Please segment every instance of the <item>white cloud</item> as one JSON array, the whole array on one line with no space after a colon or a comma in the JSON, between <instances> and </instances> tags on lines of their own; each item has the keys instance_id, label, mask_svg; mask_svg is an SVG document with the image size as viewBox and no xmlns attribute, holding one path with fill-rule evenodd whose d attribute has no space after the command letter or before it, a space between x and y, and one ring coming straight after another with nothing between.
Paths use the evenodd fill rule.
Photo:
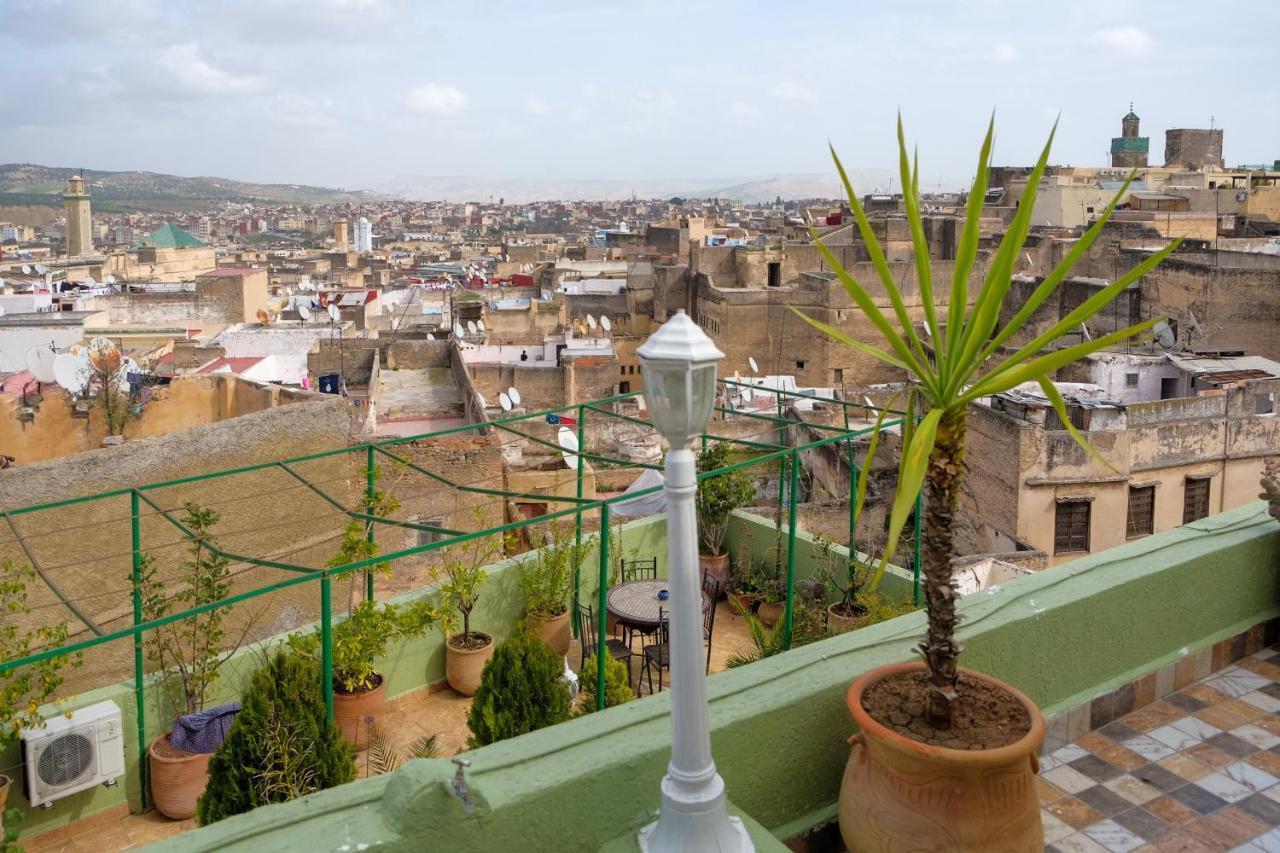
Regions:
<instances>
[{"instance_id":1,"label":"white cloud","mask_svg":"<svg viewBox=\"0 0 1280 853\"><path fill-rule=\"evenodd\" d=\"M993 56L996 61L1003 63L1007 63L1015 61L1018 57L1018 51L1011 45L1006 43L1002 43L996 46Z\"/></svg>"},{"instance_id":2,"label":"white cloud","mask_svg":"<svg viewBox=\"0 0 1280 853\"><path fill-rule=\"evenodd\" d=\"M1131 26L1098 30L1094 34L1094 42L1103 47L1133 56L1144 56L1150 53L1155 45L1154 39L1144 30Z\"/></svg>"},{"instance_id":3,"label":"white cloud","mask_svg":"<svg viewBox=\"0 0 1280 853\"><path fill-rule=\"evenodd\" d=\"M536 94L530 93L525 96L523 103L525 112L531 115L545 115L551 110L546 101Z\"/></svg>"},{"instance_id":4,"label":"white cloud","mask_svg":"<svg viewBox=\"0 0 1280 853\"><path fill-rule=\"evenodd\" d=\"M424 115L455 115L464 110L468 103L468 97L459 89L451 85L429 82L410 89L405 95L404 105L407 112Z\"/></svg>"},{"instance_id":5,"label":"white cloud","mask_svg":"<svg viewBox=\"0 0 1280 853\"><path fill-rule=\"evenodd\" d=\"M819 97L810 89L793 81L779 81L768 88L767 93L776 99L787 101L809 103L817 101Z\"/></svg>"},{"instance_id":6,"label":"white cloud","mask_svg":"<svg viewBox=\"0 0 1280 853\"><path fill-rule=\"evenodd\" d=\"M729 111L732 118L743 121L752 121L759 118L760 112L757 108L752 105L742 101L734 101L730 105Z\"/></svg>"},{"instance_id":7,"label":"white cloud","mask_svg":"<svg viewBox=\"0 0 1280 853\"><path fill-rule=\"evenodd\" d=\"M236 75L213 66L201 57L195 44L188 43L170 47L163 51L156 60L162 71L168 75L181 91L197 96L208 95L235 95L256 93L263 88L262 81L257 77Z\"/></svg>"},{"instance_id":8,"label":"white cloud","mask_svg":"<svg viewBox=\"0 0 1280 853\"><path fill-rule=\"evenodd\" d=\"M657 90L645 89L640 89L631 94L629 102L630 109L637 114L652 115L671 112L675 105L675 100L669 91L661 89Z\"/></svg>"}]
</instances>

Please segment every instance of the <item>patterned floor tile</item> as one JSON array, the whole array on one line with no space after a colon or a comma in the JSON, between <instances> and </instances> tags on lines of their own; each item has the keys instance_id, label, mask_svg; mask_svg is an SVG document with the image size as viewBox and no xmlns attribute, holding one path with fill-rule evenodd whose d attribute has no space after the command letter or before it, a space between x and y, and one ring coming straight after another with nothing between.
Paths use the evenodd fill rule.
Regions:
<instances>
[{"instance_id":1,"label":"patterned floor tile","mask_svg":"<svg viewBox=\"0 0 1280 853\"><path fill-rule=\"evenodd\" d=\"M1069 766L1065 765L1042 774L1045 779L1058 788L1069 794L1074 794L1093 786L1098 782Z\"/></svg>"},{"instance_id":2,"label":"patterned floor tile","mask_svg":"<svg viewBox=\"0 0 1280 853\"><path fill-rule=\"evenodd\" d=\"M1112 817L1131 808L1133 804L1126 798L1102 785L1097 785L1075 795L1077 799L1084 803L1105 818Z\"/></svg>"},{"instance_id":3,"label":"patterned floor tile","mask_svg":"<svg viewBox=\"0 0 1280 853\"><path fill-rule=\"evenodd\" d=\"M1189 696L1195 699L1210 705L1215 704L1231 697L1227 694L1210 686L1206 683L1198 683L1189 686L1181 692L1182 695Z\"/></svg>"},{"instance_id":4,"label":"patterned floor tile","mask_svg":"<svg viewBox=\"0 0 1280 853\"><path fill-rule=\"evenodd\" d=\"M1276 777L1262 770L1251 764L1242 761L1228 766L1220 772L1227 777L1249 788L1255 792L1260 792L1268 789L1280 782Z\"/></svg>"},{"instance_id":5,"label":"patterned floor tile","mask_svg":"<svg viewBox=\"0 0 1280 853\"><path fill-rule=\"evenodd\" d=\"M1153 730L1148 733L1150 737L1177 751L1185 750L1202 742L1204 738L1189 733L1171 724ZM1221 731L1198 720L1206 728L1211 730L1215 734Z\"/></svg>"},{"instance_id":6,"label":"patterned floor tile","mask_svg":"<svg viewBox=\"0 0 1280 853\"><path fill-rule=\"evenodd\" d=\"M1255 724L1251 723L1233 730L1230 733L1252 744L1257 750L1267 750L1280 744L1280 737Z\"/></svg>"},{"instance_id":7,"label":"patterned floor tile","mask_svg":"<svg viewBox=\"0 0 1280 853\"><path fill-rule=\"evenodd\" d=\"M1222 730L1203 721L1193 716L1189 716L1170 724L1171 727L1201 741L1222 733Z\"/></svg>"},{"instance_id":8,"label":"patterned floor tile","mask_svg":"<svg viewBox=\"0 0 1280 853\"><path fill-rule=\"evenodd\" d=\"M1189 781L1194 782L1214 771L1185 753L1180 753L1168 757L1157 762L1158 766L1168 770Z\"/></svg>"},{"instance_id":9,"label":"patterned floor tile","mask_svg":"<svg viewBox=\"0 0 1280 853\"><path fill-rule=\"evenodd\" d=\"M1159 700L1127 715L1120 721L1137 732L1145 732L1186 716L1189 711L1166 702L1169 697L1164 700ZM1200 704L1197 709L1204 706Z\"/></svg>"},{"instance_id":10,"label":"patterned floor tile","mask_svg":"<svg viewBox=\"0 0 1280 853\"><path fill-rule=\"evenodd\" d=\"M1168 834L1174 828L1144 808L1133 808L1112 818L1116 823L1148 842L1154 841Z\"/></svg>"},{"instance_id":11,"label":"patterned floor tile","mask_svg":"<svg viewBox=\"0 0 1280 853\"><path fill-rule=\"evenodd\" d=\"M1198 818L1200 813L1170 796L1166 795L1144 804L1144 808L1174 828L1190 822Z\"/></svg>"},{"instance_id":12,"label":"patterned floor tile","mask_svg":"<svg viewBox=\"0 0 1280 853\"><path fill-rule=\"evenodd\" d=\"M1082 833L1077 832L1058 841L1046 850L1058 853L1108 853L1107 848Z\"/></svg>"},{"instance_id":13,"label":"patterned floor tile","mask_svg":"<svg viewBox=\"0 0 1280 853\"><path fill-rule=\"evenodd\" d=\"M1261 751L1244 759L1249 763L1271 774L1280 778L1280 755L1269 751Z\"/></svg>"},{"instance_id":14,"label":"patterned floor tile","mask_svg":"<svg viewBox=\"0 0 1280 853\"><path fill-rule=\"evenodd\" d=\"M1275 714L1280 712L1280 700L1261 691L1256 691L1240 697L1240 700L1249 704L1253 705L1268 714Z\"/></svg>"},{"instance_id":15,"label":"patterned floor tile","mask_svg":"<svg viewBox=\"0 0 1280 853\"><path fill-rule=\"evenodd\" d=\"M1270 826L1280 827L1280 803L1262 794L1254 794L1236 803L1236 806Z\"/></svg>"},{"instance_id":16,"label":"patterned floor tile","mask_svg":"<svg viewBox=\"0 0 1280 853\"><path fill-rule=\"evenodd\" d=\"M1193 809L1202 815L1209 814L1226 806L1227 802L1213 793L1195 784L1190 784L1171 792L1170 796Z\"/></svg>"},{"instance_id":17,"label":"patterned floor tile","mask_svg":"<svg viewBox=\"0 0 1280 853\"><path fill-rule=\"evenodd\" d=\"M1251 842L1257 849L1266 853L1280 853L1280 829L1274 829L1255 838Z\"/></svg>"},{"instance_id":18,"label":"patterned floor tile","mask_svg":"<svg viewBox=\"0 0 1280 853\"><path fill-rule=\"evenodd\" d=\"M1213 769L1219 769L1235 762L1237 757L1224 752L1207 743L1202 743L1187 750L1184 754Z\"/></svg>"},{"instance_id":19,"label":"patterned floor tile","mask_svg":"<svg viewBox=\"0 0 1280 853\"><path fill-rule=\"evenodd\" d=\"M1269 827L1238 808L1230 806L1211 815L1204 817L1184 829L1186 833L1209 844L1229 848L1246 842L1269 830Z\"/></svg>"},{"instance_id":20,"label":"patterned floor tile","mask_svg":"<svg viewBox=\"0 0 1280 853\"><path fill-rule=\"evenodd\" d=\"M1046 844L1051 844L1075 832L1074 828L1060 820L1046 809L1042 809L1041 818Z\"/></svg>"},{"instance_id":21,"label":"patterned floor tile","mask_svg":"<svg viewBox=\"0 0 1280 853\"><path fill-rule=\"evenodd\" d=\"M1067 795L1065 791L1050 782L1042 774L1036 777L1036 783L1038 796L1041 804L1046 805L1059 799Z\"/></svg>"},{"instance_id":22,"label":"patterned floor tile","mask_svg":"<svg viewBox=\"0 0 1280 853\"><path fill-rule=\"evenodd\" d=\"M1209 705L1210 702L1191 695L1184 691L1172 694L1164 698L1165 702L1172 706L1187 712L1193 712L1201 710Z\"/></svg>"},{"instance_id":23,"label":"patterned floor tile","mask_svg":"<svg viewBox=\"0 0 1280 853\"><path fill-rule=\"evenodd\" d=\"M1114 792L1135 805L1141 805L1160 796L1161 791L1131 775L1125 774L1104 783L1104 787Z\"/></svg>"},{"instance_id":24,"label":"patterned floor tile","mask_svg":"<svg viewBox=\"0 0 1280 853\"><path fill-rule=\"evenodd\" d=\"M1081 801L1073 797L1066 797L1049 805L1044 808L1061 821L1078 830L1102 820L1104 816L1100 814Z\"/></svg>"},{"instance_id":25,"label":"patterned floor tile","mask_svg":"<svg viewBox=\"0 0 1280 853\"><path fill-rule=\"evenodd\" d=\"M1148 734L1132 738L1122 743L1125 747L1140 755L1149 761L1154 762L1173 754L1175 750L1155 739Z\"/></svg>"},{"instance_id":26,"label":"patterned floor tile","mask_svg":"<svg viewBox=\"0 0 1280 853\"><path fill-rule=\"evenodd\" d=\"M1215 772L1201 779L1193 784L1229 803L1233 803L1257 792L1252 788L1235 779L1229 777L1223 772Z\"/></svg>"},{"instance_id":27,"label":"patterned floor tile","mask_svg":"<svg viewBox=\"0 0 1280 853\"><path fill-rule=\"evenodd\" d=\"M1232 735L1228 731L1210 738L1206 739L1205 743L1228 754L1241 758L1247 757L1258 751L1256 747L1247 741Z\"/></svg>"},{"instance_id":28,"label":"patterned floor tile","mask_svg":"<svg viewBox=\"0 0 1280 853\"><path fill-rule=\"evenodd\" d=\"M1245 695L1273 684L1270 679L1236 667L1223 670L1220 674L1207 680L1204 685L1221 693L1233 698Z\"/></svg>"},{"instance_id":29,"label":"patterned floor tile","mask_svg":"<svg viewBox=\"0 0 1280 853\"><path fill-rule=\"evenodd\" d=\"M1105 820L1086 828L1083 833L1113 853L1130 853L1145 844L1146 840L1117 823L1111 820Z\"/></svg>"},{"instance_id":30,"label":"patterned floor tile","mask_svg":"<svg viewBox=\"0 0 1280 853\"><path fill-rule=\"evenodd\" d=\"M1267 715L1267 713L1252 703L1247 702L1241 697L1228 700L1220 704L1219 707L1243 718L1250 721L1256 720Z\"/></svg>"},{"instance_id":31,"label":"patterned floor tile","mask_svg":"<svg viewBox=\"0 0 1280 853\"><path fill-rule=\"evenodd\" d=\"M1112 779L1121 774L1120 769L1095 755L1089 755L1072 762L1067 766L1081 773L1099 783Z\"/></svg>"},{"instance_id":32,"label":"patterned floor tile","mask_svg":"<svg viewBox=\"0 0 1280 853\"><path fill-rule=\"evenodd\" d=\"M1250 722L1249 718L1245 717L1219 705L1206 707L1196 712L1194 716L1223 730L1228 731Z\"/></svg>"},{"instance_id":33,"label":"patterned floor tile","mask_svg":"<svg viewBox=\"0 0 1280 853\"><path fill-rule=\"evenodd\" d=\"M1163 792L1168 793L1187 785L1189 780L1157 764L1152 764L1131 773L1131 775Z\"/></svg>"}]
</instances>

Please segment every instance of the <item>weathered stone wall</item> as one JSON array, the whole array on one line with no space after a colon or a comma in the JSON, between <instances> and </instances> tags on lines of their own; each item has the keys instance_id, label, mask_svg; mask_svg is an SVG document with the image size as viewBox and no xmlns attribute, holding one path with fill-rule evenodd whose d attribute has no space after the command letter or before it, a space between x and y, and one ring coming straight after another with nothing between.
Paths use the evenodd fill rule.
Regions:
<instances>
[{"instance_id":1,"label":"weathered stone wall","mask_svg":"<svg viewBox=\"0 0 1280 853\"><path fill-rule=\"evenodd\" d=\"M450 363L450 345L448 341L438 340L434 341L420 340L398 340L388 345L382 360L387 369L419 369L448 367Z\"/></svg>"}]
</instances>

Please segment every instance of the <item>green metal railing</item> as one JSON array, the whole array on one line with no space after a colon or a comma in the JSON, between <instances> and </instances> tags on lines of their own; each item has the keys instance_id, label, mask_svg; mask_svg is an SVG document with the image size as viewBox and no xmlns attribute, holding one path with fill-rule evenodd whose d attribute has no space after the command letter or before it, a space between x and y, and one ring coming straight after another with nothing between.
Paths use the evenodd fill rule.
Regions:
<instances>
[{"instance_id":1,"label":"green metal railing","mask_svg":"<svg viewBox=\"0 0 1280 853\"><path fill-rule=\"evenodd\" d=\"M376 442L13 509L5 514L25 552L31 552L13 524L13 517L128 496L130 504L133 625L106 633L55 587L59 600L90 629L91 637L0 663L0 673L127 638L132 640L139 754L146 750L144 639L146 631L307 583L319 583L321 667L327 715L333 716L333 632L332 581L352 572L366 572L365 597L374 600L372 567L559 519L574 517L576 544L583 543L583 514L599 512L597 608L598 622L597 654L604 658L607 640L606 610L610 555L609 531L614 504L661 492L662 485L601 499L584 497L584 460L660 470L660 466L631 462L586 451L585 419L588 412L652 428L650 421L611 410L608 406L641 396L637 392L413 436ZM236 553L204 541L206 549L233 562L291 573L289 577L151 621L143 618L141 574L145 550L141 526L143 505L194 541L196 534L148 495L159 490L273 470L283 471L346 516L365 524L367 541L373 543L378 526L442 534L437 540L347 563L343 566L318 568ZM868 409L863 404L722 380L725 386L753 387L757 394L775 394L777 402L774 414L717 407L721 416L758 421L779 440L763 442L706 433L701 441L729 442L764 454L696 475L699 481L774 462L779 465L778 518L787 503L787 590L783 625L786 647L790 649L794 624L796 547L801 453L844 443L850 472L850 550L854 549L853 496L858 477L865 475L856 467L852 442L875 428L850 429L847 408ZM393 452L400 445L492 428L559 452L562 447L519 430L521 424L572 411L577 415L578 458L575 497L525 493L458 483ZM520 518L479 531L466 532L389 518L374 513L378 456L460 492L507 499L520 498L570 505L534 518ZM358 508L349 508L296 471L298 465L358 453L364 455L364 494ZM785 414L784 396L842 406L844 427L791 420ZM787 428L800 424L826 436L795 447L785 446ZM920 508L917 496L913 563L915 603L919 602ZM597 704L604 708L606 670L602 659L597 666ZM574 602L581 600L581 565L573 577ZM147 795L146 760L140 761L144 802ZM883 427L901 424L901 417L884 422ZM576 618L572 620L574 635L581 636Z\"/></svg>"}]
</instances>

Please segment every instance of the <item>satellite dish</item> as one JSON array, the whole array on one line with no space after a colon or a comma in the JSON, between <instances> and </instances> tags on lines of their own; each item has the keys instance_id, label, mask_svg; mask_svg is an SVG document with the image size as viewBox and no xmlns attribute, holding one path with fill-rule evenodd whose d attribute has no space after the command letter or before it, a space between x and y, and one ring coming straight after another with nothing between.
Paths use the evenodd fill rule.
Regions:
<instances>
[{"instance_id":1,"label":"satellite dish","mask_svg":"<svg viewBox=\"0 0 1280 853\"><path fill-rule=\"evenodd\" d=\"M25 275L29 275L31 272L31 267L24 263L21 267L21 272Z\"/></svg>"},{"instance_id":2,"label":"satellite dish","mask_svg":"<svg viewBox=\"0 0 1280 853\"><path fill-rule=\"evenodd\" d=\"M586 319L588 327L593 330L597 327L597 322L595 318L592 314L589 313L586 315Z\"/></svg>"},{"instance_id":3,"label":"satellite dish","mask_svg":"<svg viewBox=\"0 0 1280 853\"><path fill-rule=\"evenodd\" d=\"M484 397L480 392L476 392L476 396L479 403L482 409L488 408L488 404L486 399Z\"/></svg>"},{"instance_id":4,"label":"satellite dish","mask_svg":"<svg viewBox=\"0 0 1280 853\"><path fill-rule=\"evenodd\" d=\"M104 350L114 346L113 342L109 339L101 336L98 336L91 339L88 344L90 350Z\"/></svg>"},{"instance_id":5,"label":"satellite dish","mask_svg":"<svg viewBox=\"0 0 1280 853\"><path fill-rule=\"evenodd\" d=\"M513 385L507 392L508 396L514 405L519 406L522 401L521 395Z\"/></svg>"},{"instance_id":6,"label":"satellite dish","mask_svg":"<svg viewBox=\"0 0 1280 853\"><path fill-rule=\"evenodd\" d=\"M117 382L117 386L121 392L128 392L130 385L128 377L129 373L138 373L138 364L131 358L126 357L121 363L121 367L116 376Z\"/></svg>"},{"instance_id":7,"label":"satellite dish","mask_svg":"<svg viewBox=\"0 0 1280 853\"><path fill-rule=\"evenodd\" d=\"M327 312L331 322L337 323L340 318L340 312L336 304L330 303L327 308Z\"/></svg>"},{"instance_id":8,"label":"satellite dish","mask_svg":"<svg viewBox=\"0 0 1280 853\"><path fill-rule=\"evenodd\" d=\"M48 383L56 381L53 369L54 362L58 355L53 349L42 346L34 346L27 351L25 360L28 369L39 382Z\"/></svg>"},{"instance_id":9,"label":"satellite dish","mask_svg":"<svg viewBox=\"0 0 1280 853\"><path fill-rule=\"evenodd\" d=\"M259 323L264 326L270 323L270 316L265 309L259 308L256 312L256 317Z\"/></svg>"},{"instance_id":10,"label":"satellite dish","mask_svg":"<svg viewBox=\"0 0 1280 853\"><path fill-rule=\"evenodd\" d=\"M76 356L65 354L57 355L53 365L55 381L63 388L73 393L79 393L83 391L88 382L89 377L86 363Z\"/></svg>"},{"instance_id":11,"label":"satellite dish","mask_svg":"<svg viewBox=\"0 0 1280 853\"><path fill-rule=\"evenodd\" d=\"M864 400L866 407L870 409L874 409L875 405L869 397L864 395Z\"/></svg>"},{"instance_id":12,"label":"satellite dish","mask_svg":"<svg viewBox=\"0 0 1280 853\"><path fill-rule=\"evenodd\" d=\"M602 328L607 332L611 331L611 320L606 316L601 316L599 322Z\"/></svg>"},{"instance_id":13,"label":"satellite dish","mask_svg":"<svg viewBox=\"0 0 1280 853\"><path fill-rule=\"evenodd\" d=\"M563 449L562 456L567 466L572 469L577 470L579 458L577 454L580 448L575 433L562 425L557 434L557 441Z\"/></svg>"},{"instance_id":14,"label":"satellite dish","mask_svg":"<svg viewBox=\"0 0 1280 853\"><path fill-rule=\"evenodd\" d=\"M305 322L310 320L312 315L310 307L305 304L298 304L297 310L301 319Z\"/></svg>"},{"instance_id":15,"label":"satellite dish","mask_svg":"<svg viewBox=\"0 0 1280 853\"><path fill-rule=\"evenodd\" d=\"M0 317L4 316L5 312L5 310L2 305L1 307L0 305Z\"/></svg>"},{"instance_id":16,"label":"satellite dish","mask_svg":"<svg viewBox=\"0 0 1280 853\"><path fill-rule=\"evenodd\" d=\"M480 332L485 332L486 328L483 320L476 320L476 326Z\"/></svg>"},{"instance_id":17,"label":"satellite dish","mask_svg":"<svg viewBox=\"0 0 1280 853\"><path fill-rule=\"evenodd\" d=\"M435 339L434 335L431 333L427 333L426 337L428 341L434 341Z\"/></svg>"},{"instance_id":18,"label":"satellite dish","mask_svg":"<svg viewBox=\"0 0 1280 853\"><path fill-rule=\"evenodd\" d=\"M45 267L41 264L37 263L34 267L36 273L40 275L44 275L46 271Z\"/></svg>"},{"instance_id":19,"label":"satellite dish","mask_svg":"<svg viewBox=\"0 0 1280 853\"><path fill-rule=\"evenodd\" d=\"M472 335L476 335L478 330L476 325L474 321L468 320L466 325L468 333Z\"/></svg>"},{"instance_id":20,"label":"satellite dish","mask_svg":"<svg viewBox=\"0 0 1280 853\"><path fill-rule=\"evenodd\" d=\"M504 392L499 392L499 402L503 411L510 411L512 408L512 402L508 395Z\"/></svg>"},{"instance_id":21,"label":"satellite dish","mask_svg":"<svg viewBox=\"0 0 1280 853\"><path fill-rule=\"evenodd\" d=\"M84 284L89 287L97 286L97 281L91 276L89 276L84 280Z\"/></svg>"},{"instance_id":22,"label":"satellite dish","mask_svg":"<svg viewBox=\"0 0 1280 853\"><path fill-rule=\"evenodd\" d=\"M749 356L748 359L748 363L753 373L758 373L759 369L757 363L754 358Z\"/></svg>"},{"instance_id":23,"label":"satellite dish","mask_svg":"<svg viewBox=\"0 0 1280 853\"><path fill-rule=\"evenodd\" d=\"M1166 321L1162 320L1154 324L1153 329L1157 342L1166 349L1172 348L1177 342L1176 336L1172 329Z\"/></svg>"},{"instance_id":24,"label":"satellite dish","mask_svg":"<svg viewBox=\"0 0 1280 853\"><path fill-rule=\"evenodd\" d=\"M465 337L465 331L460 323L455 322L453 329L454 335L459 338Z\"/></svg>"},{"instance_id":25,"label":"satellite dish","mask_svg":"<svg viewBox=\"0 0 1280 853\"><path fill-rule=\"evenodd\" d=\"M117 282L116 276L108 274L104 280L106 284L112 285Z\"/></svg>"}]
</instances>

